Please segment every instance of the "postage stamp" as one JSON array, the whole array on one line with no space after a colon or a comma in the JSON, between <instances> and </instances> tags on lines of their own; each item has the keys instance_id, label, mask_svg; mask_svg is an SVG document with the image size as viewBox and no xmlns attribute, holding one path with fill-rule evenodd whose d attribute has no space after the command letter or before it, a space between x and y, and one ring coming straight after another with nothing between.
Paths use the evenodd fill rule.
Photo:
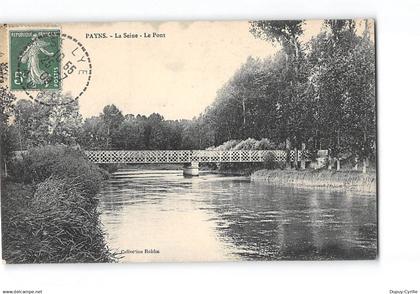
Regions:
<instances>
[{"instance_id":1,"label":"postage stamp","mask_svg":"<svg viewBox=\"0 0 420 294\"><path fill-rule=\"evenodd\" d=\"M10 60L10 90L59 90L61 85L60 81L61 59L61 33L59 29L52 29L50 30L45 29L41 30L14 30L9 32Z\"/></svg>"},{"instance_id":2,"label":"postage stamp","mask_svg":"<svg viewBox=\"0 0 420 294\"><path fill-rule=\"evenodd\" d=\"M90 55L86 49L80 41L72 36L64 33L59 29L40 30L14 30L9 32L10 62L9 77L11 90L24 92L29 98L36 102L46 105L66 104L72 103L85 93L91 81L92 67ZM69 93L72 98L63 100L58 98L64 93Z\"/></svg>"}]
</instances>

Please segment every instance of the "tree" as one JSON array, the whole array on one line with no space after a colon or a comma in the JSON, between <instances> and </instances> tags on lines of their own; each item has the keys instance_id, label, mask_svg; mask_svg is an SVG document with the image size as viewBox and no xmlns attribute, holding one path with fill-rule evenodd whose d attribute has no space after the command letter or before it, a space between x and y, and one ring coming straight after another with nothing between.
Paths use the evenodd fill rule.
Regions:
<instances>
[{"instance_id":1,"label":"tree","mask_svg":"<svg viewBox=\"0 0 420 294\"><path fill-rule=\"evenodd\" d=\"M34 119L36 119L35 112L35 108L33 103L29 100L21 99L16 102L14 112L15 118L14 125L17 131L17 136L19 144L18 146L19 150L25 150L33 146L37 145L36 142L39 138L33 136L35 125L34 127L35 122Z\"/></svg>"},{"instance_id":2,"label":"tree","mask_svg":"<svg viewBox=\"0 0 420 294\"><path fill-rule=\"evenodd\" d=\"M50 136L49 140L49 144L57 144L59 143L68 145L72 145L76 144L76 139L81 128L82 122L82 117L79 111L79 107L78 100L74 100L70 94L64 94L59 93L57 96L51 96L50 100L54 100L54 106L48 108L49 126Z\"/></svg>"},{"instance_id":3,"label":"tree","mask_svg":"<svg viewBox=\"0 0 420 294\"><path fill-rule=\"evenodd\" d=\"M169 142L164 122L164 117L157 113L153 113L147 118L147 122L145 132L145 137L146 145L147 149L155 150L164 149L162 150L168 149Z\"/></svg>"},{"instance_id":4,"label":"tree","mask_svg":"<svg viewBox=\"0 0 420 294\"><path fill-rule=\"evenodd\" d=\"M297 21L255 21L251 22L250 32L256 37L275 43L280 44L285 58L285 67L282 71L282 79L281 92L277 97L277 104L279 129L282 133L277 137L283 137L285 146L287 141L291 142L293 147L300 148L300 144L308 140L311 133L310 129L312 117L305 115L305 111L312 108L311 99L306 99L310 90L308 86L308 77L306 67L306 55L300 38L303 33L303 20Z\"/></svg>"},{"instance_id":5,"label":"tree","mask_svg":"<svg viewBox=\"0 0 420 294\"><path fill-rule=\"evenodd\" d=\"M314 84L315 94L317 98L317 128L320 142L327 148L332 151L332 155L338 159L347 154L365 159L374 157L376 136L375 115L375 56L373 43L369 39L367 32L361 36L356 33L354 20L331 20L325 22L325 30L311 42L311 53L309 58L311 75L310 81Z\"/></svg>"},{"instance_id":6,"label":"tree","mask_svg":"<svg viewBox=\"0 0 420 294\"><path fill-rule=\"evenodd\" d=\"M0 123L1 140L0 144L1 152L1 169L3 169L7 160L11 157L12 152L14 148L14 142L12 132L12 130L9 125L11 116L13 115L13 104L16 99L16 96L12 94L9 90L7 86L1 85L6 81L7 71L8 68L7 63L0 63Z\"/></svg>"},{"instance_id":7,"label":"tree","mask_svg":"<svg viewBox=\"0 0 420 294\"><path fill-rule=\"evenodd\" d=\"M82 118L79 112L79 106L77 101L67 94L57 93L46 93L44 99L48 103L42 104L23 99L17 101L14 112L15 116L15 120L14 124L17 131L20 144L25 149L36 146L50 144L59 144L74 145L79 135L82 123Z\"/></svg>"},{"instance_id":8,"label":"tree","mask_svg":"<svg viewBox=\"0 0 420 294\"><path fill-rule=\"evenodd\" d=\"M117 136L118 134L117 132L121 124L124 120L124 117L121 111L113 104L105 106L100 116L104 123L106 128L106 141L105 148L108 149L113 146L112 142L112 138Z\"/></svg>"},{"instance_id":9,"label":"tree","mask_svg":"<svg viewBox=\"0 0 420 294\"><path fill-rule=\"evenodd\" d=\"M84 147L88 149L101 149L106 148L107 140L108 136L107 129L102 118L98 116L95 116L85 119L84 123L83 123L81 131L79 135L78 142Z\"/></svg>"},{"instance_id":10,"label":"tree","mask_svg":"<svg viewBox=\"0 0 420 294\"><path fill-rule=\"evenodd\" d=\"M115 139L114 146L121 149L128 150L142 150L146 148L145 140L144 135L145 137L145 130L146 122L144 118L138 117L136 118L135 116L130 114L131 115L126 115L118 130L117 135L114 139Z\"/></svg>"},{"instance_id":11,"label":"tree","mask_svg":"<svg viewBox=\"0 0 420 294\"><path fill-rule=\"evenodd\" d=\"M286 67L288 67L289 58L298 59L302 52L302 47L299 38L303 33L302 26L304 22L303 20L278 20L274 21L251 21L250 32L256 37L280 44L285 52L286 56Z\"/></svg>"},{"instance_id":12,"label":"tree","mask_svg":"<svg viewBox=\"0 0 420 294\"><path fill-rule=\"evenodd\" d=\"M197 118L195 118L191 121L183 121L182 142L182 149L205 149L215 144L215 135L214 126L211 124L215 121L206 114L202 114Z\"/></svg>"}]
</instances>

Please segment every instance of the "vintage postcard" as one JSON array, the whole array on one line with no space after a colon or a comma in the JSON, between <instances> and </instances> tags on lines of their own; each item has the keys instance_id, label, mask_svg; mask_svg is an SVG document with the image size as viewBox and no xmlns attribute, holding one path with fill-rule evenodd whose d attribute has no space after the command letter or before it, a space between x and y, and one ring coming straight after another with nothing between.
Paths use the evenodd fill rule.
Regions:
<instances>
[{"instance_id":1,"label":"vintage postcard","mask_svg":"<svg viewBox=\"0 0 420 294\"><path fill-rule=\"evenodd\" d=\"M377 161L375 23L370 19L304 20L153 22L30 24L13 24L0 26L1 176L1 216L2 260L7 263L92 263L315 260L376 259L378 254L377 189Z\"/></svg>"}]
</instances>

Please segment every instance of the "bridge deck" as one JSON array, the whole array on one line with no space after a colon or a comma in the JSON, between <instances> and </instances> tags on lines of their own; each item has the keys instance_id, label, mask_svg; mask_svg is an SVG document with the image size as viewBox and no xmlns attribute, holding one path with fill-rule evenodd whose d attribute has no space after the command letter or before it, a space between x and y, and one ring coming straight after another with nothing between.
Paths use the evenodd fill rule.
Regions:
<instances>
[{"instance_id":1,"label":"bridge deck","mask_svg":"<svg viewBox=\"0 0 420 294\"><path fill-rule=\"evenodd\" d=\"M275 161L284 162L288 159L291 161L295 161L295 151L290 151L289 159L285 150L230 150L226 151L206 150L152 150L148 151L144 150L140 151L109 150L107 151L84 151L90 161L96 163L189 163L193 162L222 163L249 162L263 162L268 153L275 156ZM298 150L298 160L302 160L302 151ZM307 154L304 154L305 160L308 158Z\"/></svg>"}]
</instances>

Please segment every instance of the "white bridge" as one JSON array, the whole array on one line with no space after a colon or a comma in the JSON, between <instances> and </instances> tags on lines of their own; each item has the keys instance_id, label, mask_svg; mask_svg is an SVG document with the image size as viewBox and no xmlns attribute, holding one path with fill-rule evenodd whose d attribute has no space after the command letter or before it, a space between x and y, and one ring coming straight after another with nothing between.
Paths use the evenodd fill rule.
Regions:
<instances>
[{"instance_id":1,"label":"white bridge","mask_svg":"<svg viewBox=\"0 0 420 294\"><path fill-rule=\"evenodd\" d=\"M90 150L84 152L90 162L98 164L159 164L163 163L168 164L184 164L184 174L189 175L198 175L199 163L254 163L263 162L269 157L276 162L288 162L301 163L301 168L305 169L305 163L311 160L308 150L296 150L283 150L139 150L135 151L121 150ZM15 151L15 156L20 157L28 151Z\"/></svg>"},{"instance_id":2,"label":"white bridge","mask_svg":"<svg viewBox=\"0 0 420 294\"><path fill-rule=\"evenodd\" d=\"M149 164L158 163L179 163L183 164L200 163L240 163L263 162L269 155L275 162L298 161L310 161L309 155L307 151L297 150L292 150L288 151L282 150L227 150L223 151L215 150L144 150L138 151L116 150L99 150L97 151L85 151L86 156L91 162L101 164L124 163L124 164L135 163Z\"/></svg>"},{"instance_id":3,"label":"white bridge","mask_svg":"<svg viewBox=\"0 0 420 294\"><path fill-rule=\"evenodd\" d=\"M111 164L115 163L130 164L130 163L153 164L163 163L184 164L183 174L186 175L194 176L199 174L199 163L240 163L263 162L269 155L275 162L284 162L289 161L293 162L302 161L301 166L305 166L305 161L310 161L308 152L300 150L293 150L289 151L281 150L226 150L222 151L218 150L145 150L137 151L115 150L103 150L99 151L85 151L86 156L91 162L99 164Z\"/></svg>"}]
</instances>

